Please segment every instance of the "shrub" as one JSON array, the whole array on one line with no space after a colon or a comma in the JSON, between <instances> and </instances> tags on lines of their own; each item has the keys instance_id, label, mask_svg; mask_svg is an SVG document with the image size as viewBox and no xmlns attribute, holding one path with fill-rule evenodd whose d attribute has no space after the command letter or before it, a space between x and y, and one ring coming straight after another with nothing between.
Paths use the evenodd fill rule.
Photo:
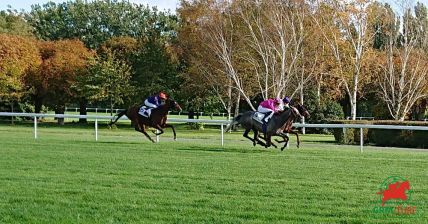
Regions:
<instances>
[{"instance_id":1,"label":"shrub","mask_svg":"<svg viewBox=\"0 0 428 224\"><path fill-rule=\"evenodd\" d=\"M400 130L384 129L364 129L364 143L371 143L378 146L410 147L424 148L428 148L428 132L426 131ZM359 144L360 134L358 129L354 129L348 128L344 130L342 129L334 129L334 134L336 142L343 144ZM408 121L404 122L396 121L336 121L331 123L348 124L363 124L386 125L418 126L428 126L428 122L418 122Z\"/></svg>"}]
</instances>

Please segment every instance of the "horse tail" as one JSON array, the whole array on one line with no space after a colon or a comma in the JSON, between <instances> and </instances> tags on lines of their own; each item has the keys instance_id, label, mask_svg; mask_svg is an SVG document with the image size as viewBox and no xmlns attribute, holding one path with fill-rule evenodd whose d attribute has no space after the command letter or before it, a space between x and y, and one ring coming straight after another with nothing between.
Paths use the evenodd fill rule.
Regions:
<instances>
[{"instance_id":1,"label":"horse tail","mask_svg":"<svg viewBox=\"0 0 428 224\"><path fill-rule=\"evenodd\" d=\"M240 120L242 116L241 114L233 118L231 122L227 125L227 127L224 132L228 132L234 125L239 124Z\"/></svg>"},{"instance_id":2,"label":"horse tail","mask_svg":"<svg viewBox=\"0 0 428 224\"><path fill-rule=\"evenodd\" d=\"M110 123L108 124L110 127L118 121L121 117L127 113L127 109L124 110L113 116L113 117Z\"/></svg>"}]
</instances>

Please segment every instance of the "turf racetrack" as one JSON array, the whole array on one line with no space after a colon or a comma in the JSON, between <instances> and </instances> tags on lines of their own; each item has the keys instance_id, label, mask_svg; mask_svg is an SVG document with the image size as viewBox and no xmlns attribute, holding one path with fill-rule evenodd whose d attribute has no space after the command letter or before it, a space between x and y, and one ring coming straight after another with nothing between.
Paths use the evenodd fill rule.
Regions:
<instances>
[{"instance_id":1,"label":"turf racetrack","mask_svg":"<svg viewBox=\"0 0 428 224\"><path fill-rule=\"evenodd\" d=\"M140 135L129 128L114 130L100 129L100 142L94 142L93 130L88 128L52 128L40 126L38 140L33 139L31 126L18 126L0 125L0 223L156 223L160 222L175 223L368 223L425 223L428 218L428 152L421 150L410 150L367 147L362 155L357 146L341 146L322 142L323 136L304 136L302 149L296 149L293 142L289 150L282 152L272 149L253 148L250 143L237 134L226 135L226 146L220 147L219 132L206 130L199 132L178 130L178 142L164 140L157 144L150 143ZM374 214L373 208L380 205L378 192L380 184L390 175L402 176L408 179L413 191L410 203L417 208L417 215Z\"/></svg>"}]
</instances>

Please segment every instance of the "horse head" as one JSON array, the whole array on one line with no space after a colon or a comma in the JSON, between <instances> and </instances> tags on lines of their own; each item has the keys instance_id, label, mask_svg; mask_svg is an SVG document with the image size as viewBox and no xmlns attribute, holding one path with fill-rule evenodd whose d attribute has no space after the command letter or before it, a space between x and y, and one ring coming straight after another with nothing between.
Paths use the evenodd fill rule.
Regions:
<instances>
[{"instance_id":1,"label":"horse head","mask_svg":"<svg viewBox=\"0 0 428 224\"><path fill-rule=\"evenodd\" d=\"M165 104L168 109L174 109L181 112L182 110L181 106L175 101L171 99L170 99L166 101Z\"/></svg>"},{"instance_id":2,"label":"horse head","mask_svg":"<svg viewBox=\"0 0 428 224\"><path fill-rule=\"evenodd\" d=\"M308 111L305 106L299 103L295 106L295 107L299 113L301 117L302 116L306 118L309 118L310 117L310 113Z\"/></svg>"}]
</instances>

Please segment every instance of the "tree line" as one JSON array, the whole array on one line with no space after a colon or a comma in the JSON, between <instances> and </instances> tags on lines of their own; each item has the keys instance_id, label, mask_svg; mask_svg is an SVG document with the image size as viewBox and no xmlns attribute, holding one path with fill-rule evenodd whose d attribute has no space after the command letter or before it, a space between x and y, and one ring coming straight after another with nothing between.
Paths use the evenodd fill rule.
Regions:
<instances>
[{"instance_id":1,"label":"tree line","mask_svg":"<svg viewBox=\"0 0 428 224\"><path fill-rule=\"evenodd\" d=\"M370 0L347 1L331 0L265 0L261 1L241 0L224 1L218 0L182 0L176 14L124 1L99 1L89 2L78 0L57 4L52 2L42 5L33 5L29 12L21 12L11 9L0 12L0 105L7 106L26 105L38 113L47 107L63 114L66 105L80 105L82 115L88 104L107 105L111 107L123 107L142 102L143 98L160 91L164 91L186 106L187 110L203 110L207 112L225 112L231 115L247 109L255 109L262 99L287 96L308 106L318 120L343 118L343 114L350 115L354 119L363 112L369 112L379 118L401 120L410 118L409 114L417 110L419 115L424 115L428 97L428 22L426 6L420 3L413 5L404 0L396 7Z\"/></svg>"}]
</instances>

